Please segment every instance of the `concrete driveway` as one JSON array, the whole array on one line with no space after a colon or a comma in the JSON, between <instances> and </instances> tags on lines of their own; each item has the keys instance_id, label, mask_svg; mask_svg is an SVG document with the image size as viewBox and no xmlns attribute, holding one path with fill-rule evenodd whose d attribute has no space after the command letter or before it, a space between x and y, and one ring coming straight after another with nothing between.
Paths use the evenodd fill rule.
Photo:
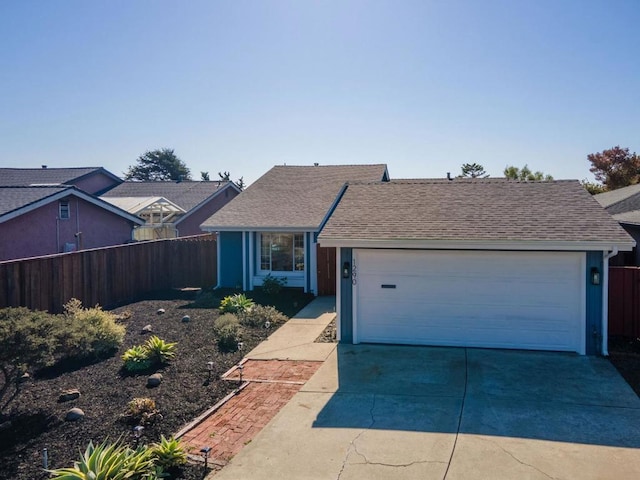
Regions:
<instances>
[{"instance_id":1,"label":"concrete driveway","mask_svg":"<svg viewBox=\"0 0 640 480\"><path fill-rule=\"evenodd\" d=\"M569 354L453 348L356 345L339 346L305 386L254 439L216 476L216 480L237 479L448 479L640 479L640 400L607 360Z\"/></svg>"}]
</instances>

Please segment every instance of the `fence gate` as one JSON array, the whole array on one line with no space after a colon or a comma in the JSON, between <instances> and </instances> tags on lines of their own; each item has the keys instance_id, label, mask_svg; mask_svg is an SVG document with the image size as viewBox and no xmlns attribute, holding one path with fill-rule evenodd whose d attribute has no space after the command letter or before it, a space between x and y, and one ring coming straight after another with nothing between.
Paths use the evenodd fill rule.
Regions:
<instances>
[{"instance_id":1,"label":"fence gate","mask_svg":"<svg viewBox=\"0 0 640 480\"><path fill-rule=\"evenodd\" d=\"M608 323L609 325L608 332L610 336L621 336L633 338L640 338L640 267L609 267L609 305L608 314L609 318Z\"/></svg>"}]
</instances>

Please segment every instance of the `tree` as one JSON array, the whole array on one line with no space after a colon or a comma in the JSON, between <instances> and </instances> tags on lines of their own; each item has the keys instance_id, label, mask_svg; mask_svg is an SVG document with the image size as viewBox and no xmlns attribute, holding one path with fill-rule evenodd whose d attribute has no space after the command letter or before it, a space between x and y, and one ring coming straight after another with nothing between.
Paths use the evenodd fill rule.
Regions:
<instances>
[{"instance_id":1,"label":"tree","mask_svg":"<svg viewBox=\"0 0 640 480\"><path fill-rule=\"evenodd\" d=\"M513 166L509 166L505 167L504 174L506 178L514 180L527 181L552 181L553 177L540 171L533 172L529 169L528 165L524 165L521 170L517 167Z\"/></svg>"},{"instance_id":2,"label":"tree","mask_svg":"<svg viewBox=\"0 0 640 480\"><path fill-rule=\"evenodd\" d=\"M147 151L136 160L137 164L129 167L124 176L125 180L144 181L170 181L191 180L191 174L189 169L183 161L176 156L173 149L165 148L157 150Z\"/></svg>"},{"instance_id":3,"label":"tree","mask_svg":"<svg viewBox=\"0 0 640 480\"><path fill-rule=\"evenodd\" d=\"M603 185L598 183L592 182L590 182L585 179L584 178L581 182L581 183L586 190L592 195L598 194L607 191L606 187Z\"/></svg>"},{"instance_id":4,"label":"tree","mask_svg":"<svg viewBox=\"0 0 640 480\"><path fill-rule=\"evenodd\" d=\"M201 181L210 181L209 171L201 171Z\"/></svg>"},{"instance_id":5,"label":"tree","mask_svg":"<svg viewBox=\"0 0 640 480\"><path fill-rule=\"evenodd\" d=\"M586 156L593 166L589 169L594 174L596 179L604 184L607 190L613 190L638 183L640 180L640 157L635 153L630 153L629 149L616 146L610 149Z\"/></svg>"},{"instance_id":6,"label":"tree","mask_svg":"<svg viewBox=\"0 0 640 480\"><path fill-rule=\"evenodd\" d=\"M236 181L232 181L230 177L230 172L226 171L222 172L218 172L218 174L220 178L220 180L225 181L233 182L241 191L245 188L245 184L242 176Z\"/></svg>"},{"instance_id":7,"label":"tree","mask_svg":"<svg viewBox=\"0 0 640 480\"><path fill-rule=\"evenodd\" d=\"M485 178L489 177L489 176L484 169L482 165L475 163L469 164L471 163L466 163L461 166L462 173L461 177L479 178Z\"/></svg>"}]
</instances>

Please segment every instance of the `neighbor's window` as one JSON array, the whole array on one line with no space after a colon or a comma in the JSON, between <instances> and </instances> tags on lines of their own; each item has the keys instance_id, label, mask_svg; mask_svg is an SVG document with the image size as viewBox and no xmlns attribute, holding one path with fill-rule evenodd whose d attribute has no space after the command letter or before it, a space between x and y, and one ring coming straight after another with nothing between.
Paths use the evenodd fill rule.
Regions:
<instances>
[{"instance_id":1,"label":"neighbor's window","mask_svg":"<svg viewBox=\"0 0 640 480\"><path fill-rule=\"evenodd\" d=\"M69 202L65 200L63 200L59 202L59 218L62 219L69 219L70 217L70 213Z\"/></svg>"},{"instance_id":2,"label":"neighbor's window","mask_svg":"<svg viewBox=\"0 0 640 480\"><path fill-rule=\"evenodd\" d=\"M304 271L304 238L302 233L261 233L260 269L266 271L286 272L295 271Z\"/></svg>"}]
</instances>

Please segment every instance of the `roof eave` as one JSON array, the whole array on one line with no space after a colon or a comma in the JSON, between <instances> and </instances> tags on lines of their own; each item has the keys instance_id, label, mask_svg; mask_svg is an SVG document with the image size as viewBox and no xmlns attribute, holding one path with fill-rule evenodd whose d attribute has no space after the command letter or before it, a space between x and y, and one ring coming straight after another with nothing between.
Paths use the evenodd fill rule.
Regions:
<instances>
[{"instance_id":1,"label":"roof eave","mask_svg":"<svg viewBox=\"0 0 640 480\"><path fill-rule=\"evenodd\" d=\"M319 230L319 226L286 226L288 227L280 226L213 226L201 225L200 229L206 232L236 232L240 231L245 232L315 232Z\"/></svg>"},{"instance_id":2,"label":"roof eave","mask_svg":"<svg viewBox=\"0 0 640 480\"><path fill-rule=\"evenodd\" d=\"M608 240L596 241L569 241L547 240L532 241L502 240L440 240L418 239L364 239L342 238L333 237L329 238L320 235L318 239L319 244L323 247L377 248L445 249L460 250L496 250L543 251L610 251L616 249L623 251L631 251L635 245L635 241L631 239L627 241Z\"/></svg>"}]
</instances>

